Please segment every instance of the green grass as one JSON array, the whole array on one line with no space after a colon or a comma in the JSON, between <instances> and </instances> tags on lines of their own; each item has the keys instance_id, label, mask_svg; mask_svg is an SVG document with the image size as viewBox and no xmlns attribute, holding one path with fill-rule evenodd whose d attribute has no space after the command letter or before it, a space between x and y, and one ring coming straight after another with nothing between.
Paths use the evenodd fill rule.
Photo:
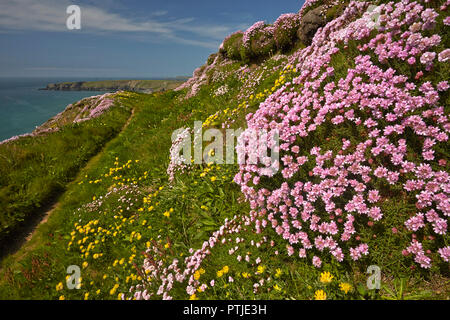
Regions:
<instances>
[{"instance_id":1,"label":"green grass","mask_svg":"<svg viewBox=\"0 0 450 320\"><path fill-rule=\"evenodd\" d=\"M10 235L30 217L63 191L68 183L73 179L80 168L94 155L100 151L103 145L117 134L130 116L130 109L114 107L111 111L99 118L77 124L65 125L59 131L34 137L26 137L0 146L0 209L2 213L0 217L0 240Z\"/></svg>"},{"instance_id":2,"label":"green grass","mask_svg":"<svg viewBox=\"0 0 450 320\"><path fill-rule=\"evenodd\" d=\"M192 125L194 120L202 120L210 127L221 129L221 123L229 118L234 120L233 128L245 127L245 115L256 110L265 97L291 79L298 71L278 69L286 60L269 59L253 66L251 72L256 78L262 73L261 80L251 88L244 88L251 78L240 80L236 72L243 64L235 62L214 69L207 77L213 77L216 71L224 75L216 82L209 82L192 98L183 100L184 92L168 92L161 94L125 93L118 98L126 110L135 110L127 127L109 141L97 155L77 173L74 181L62 179L65 191L47 222L39 227L34 237L15 254L8 257L0 264L0 298L7 299L117 299L120 293L128 294L130 287L142 283L141 265L145 256L142 252L149 246L157 246L162 254L157 257L167 266L176 257L182 266L190 248L197 249L227 220L248 216L250 209L237 185L231 182L238 169L235 165L194 166L186 173L177 175L174 183L170 184L166 175L172 131ZM358 232L371 249L370 255L355 263L339 263L325 259L320 271L296 255L286 256L286 244L269 226L260 234L255 233L253 226L244 226L237 236L243 239L237 252L229 253L236 245L236 235L229 235L225 244L215 246L201 266L204 272L198 275L203 284L215 279L217 285L195 295L201 299L313 299L317 290L326 290L327 298L342 299L447 299L450 286L447 264L436 265L429 271L412 269L412 258L402 256L401 251L410 241L410 234L402 226L405 217L413 208L398 184L389 188L383 185L369 186L381 190L383 201L381 205L384 215L383 222L372 228L362 219L355 224ZM339 152L342 137L349 138L354 146L366 133L364 129L355 125L322 126L299 143L304 155L310 156L308 150L319 144L325 149ZM52 184L40 177L43 172L51 179L55 165L46 166L44 171L39 156L27 157L28 146L22 157L30 162L24 167L20 185L29 181L26 174L39 172L35 188ZM359 54L353 42L331 59L335 80L346 76L348 69L354 67L352 58ZM82 287L78 290L70 290L65 286L66 270L71 264L82 267ZM382 271L382 290L368 290L366 269L371 265L378 265ZM186 284L175 283L170 295L177 299L187 299ZM51 143L57 161L73 162L73 157L60 156L61 145L56 140ZM432 81L441 80L447 69L439 66L438 73L425 75ZM330 284L319 281L322 271L329 271L334 277ZM310 180L306 166L295 175L296 180ZM218 97L214 96L215 89L225 85L229 88L228 93ZM147 288L157 292L160 282L146 281ZM87 123L77 135L90 136ZM444 147L439 146L440 157L447 158L448 154ZM341 289L342 282L352 286L348 293ZM274 179L266 185L270 188L280 184ZM255 293L253 285L263 280L262 284ZM42 148L42 141L35 140L36 149ZM405 132L405 137L414 148L415 144ZM259 269L255 262L258 257L262 262ZM400 64L394 66L403 71L406 67ZM400 231L393 235L393 226ZM44 158L46 164L53 158ZM244 259L248 254L250 263ZM4 172L15 172L14 168Z\"/></svg>"}]
</instances>

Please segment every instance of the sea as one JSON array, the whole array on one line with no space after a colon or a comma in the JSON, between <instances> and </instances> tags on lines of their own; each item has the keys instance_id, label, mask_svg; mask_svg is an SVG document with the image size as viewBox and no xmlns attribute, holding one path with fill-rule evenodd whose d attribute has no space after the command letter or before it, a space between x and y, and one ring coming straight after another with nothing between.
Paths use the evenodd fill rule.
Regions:
<instances>
[{"instance_id":1,"label":"sea","mask_svg":"<svg viewBox=\"0 0 450 320\"><path fill-rule=\"evenodd\" d=\"M94 78L87 79L59 78L0 78L0 141L19 135L32 132L35 128L65 109L70 104L80 100L86 97L102 94L105 92L93 91L54 91L38 90L46 87L48 83L56 83L70 81L88 81L105 80Z\"/></svg>"}]
</instances>

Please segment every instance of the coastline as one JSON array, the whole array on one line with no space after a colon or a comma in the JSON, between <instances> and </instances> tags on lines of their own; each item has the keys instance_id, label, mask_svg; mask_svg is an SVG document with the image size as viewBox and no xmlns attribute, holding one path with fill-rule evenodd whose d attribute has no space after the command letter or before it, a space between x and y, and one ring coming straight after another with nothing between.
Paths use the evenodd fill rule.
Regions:
<instances>
[{"instance_id":1,"label":"coastline","mask_svg":"<svg viewBox=\"0 0 450 320\"><path fill-rule=\"evenodd\" d=\"M38 90L55 91L116 91L120 90L136 92L150 93L164 91L173 89L185 82L184 76L178 78L154 80L113 80L91 81L62 82L58 83L49 83L45 88L41 88Z\"/></svg>"},{"instance_id":2,"label":"coastline","mask_svg":"<svg viewBox=\"0 0 450 320\"><path fill-rule=\"evenodd\" d=\"M56 123L57 120L62 119L67 112L83 102L93 100L94 104L87 104L85 108L78 113L82 115L82 113L95 105L94 109L102 104L104 99L110 97L110 96L121 91L113 93L109 92L102 95L95 95L83 98L73 103L69 104L60 112L47 120L40 125L36 126L34 130L31 132L13 136L7 139L0 141L0 146L10 142L15 141L21 138L30 137L34 137L49 133L58 131L61 127L51 125ZM112 106L113 100L109 99L108 98L107 105L102 105L101 112L97 112L93 115L91 113L91 118L99 116L101 114L105 111ZM76 117L73 121L74 123L89 120L90 118L81 118Z\"/></svg>"},{"instance_id":3,"label":"coastline","mask_svg":"<svg viewBox=\"0 0 450 320\"><path fill-rule=\"evenodd\" d=\"M3 86L15 90L23 90L14 95L9 92L1 95L9 99L2 99L5 101L9 100L14 102L5 105L10 118L4 123L4 128L8 128L0 139L0 145L22 138L34 136L56 130L53 128L42 129L49 121L58 117L68 109L71 105L75 105L84 99L91 98L104 94L122 91L127 91L145 93L149 94L173 89L179 86L185 81L185 77L176 77L174 78L147 80L98 80L94 79L86 81L58 82L53 83L47 82L52 79L37 80L40 84L33 79L33 84L24 85L20 82L18 84L5 81ZM71 101L60 97L66 93L56 94L60 95L59 100L63 100L61 104L55 101L41 102L40 97L45 91L66 92L71 96L79 92L83 96L82 92L87 92L88 96L76 97ZM46 117L41 116L37 117L30 121L26 120L29 112L28 106L41 112L39 113L46 113ZM56 108L57 105L62 106L67 106L61 111L60 107ZM20 103L19 107L12 103L15 102ZM10 123L16 124L14 129L14 125L9 128ZM36 118L39 118L41 122L37 123ZM57 112L51 113L52 108ZM33 96L29 97L30 92ZM7 135L8 131L12 134ZM25 124L22 126L23 120ZM30 126L30 122L34 126Z\"/></svg>"}]
</instances>

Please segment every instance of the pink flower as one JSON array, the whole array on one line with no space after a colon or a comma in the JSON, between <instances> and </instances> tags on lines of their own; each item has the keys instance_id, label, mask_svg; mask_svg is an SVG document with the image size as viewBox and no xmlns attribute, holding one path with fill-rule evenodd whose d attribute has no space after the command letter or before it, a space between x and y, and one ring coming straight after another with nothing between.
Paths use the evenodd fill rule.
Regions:
<instances>
[{"instance_id":1,"label":"pink flower","mask_svg":"<svg viewBox=\"0 0 450 320\"><path fill-rule=\"evenodd\" d=\"M443 260L446 262L449 262L450 256L450 246L446 246L448 247L440 248L438 251L438 252Z\"/></svg>"},{"instance_id":2,"label":"pink flower","mask_svg":"<svg viewBox=\"0 0 450 320\"><path fill-rule=\"evenodd\" d=\"M322 264L322 262L320 258L316 256L314 256L312 260L313 265L318 268L320 268Z\"/></svg>"},{"instance_id":3,"label":"pink flower","mask_svg":"<svg viewBox=\"0 0 450 320\"><path fill-rule=\"evenodd\" d=\"M447 81L442 81L438 83L437 86L438 91L444 91L448 90L449 86L450 87Z\"/></svg>"},{"instance_id":4,"label":"pink flower","mask_svg":"<svg viewBox=\"0 0 450 320\"><path fill-rule=\"evenodd\" d=\"M436 53L434 52L426 52L423 54L422 55L420 59L420 62L425 65L431 65L436 56Z\"/></svg>"},{"instance_id":5,"label":"pink flower","mask_svg":"<svg viewBox=\"0 0 450 320\"><path fill-rule=\"evenodd\" d=\"M368 198L369 202L373 203L378 202L380 198L379 193L379 191L377 190L370 190L368 194Z\"/></svg>"},{"instance_id":6,"label":"pink flower","mask_svg":"<svg viewBox=\"0 0 450 320\"><path fill-rule=\"evenodd\" d=\"M412 231L416 231L424 227L425 226L424 219L424 215L420 213L415 216L411 218L405 222L405 226L406 226L408 230Z\"/></svg>"},{"instance_id":7,"label":"pink flower","mask_svg":"<svg viewBox=\"0 0 450 320\"><path fill-rule=\"evenodd\" d=\"M447 49L443 50L443 51L439 53L438 57L438 61L441 62L445 62L449 60L450 58L450 49Z\"/></svg>"}]
</instances>

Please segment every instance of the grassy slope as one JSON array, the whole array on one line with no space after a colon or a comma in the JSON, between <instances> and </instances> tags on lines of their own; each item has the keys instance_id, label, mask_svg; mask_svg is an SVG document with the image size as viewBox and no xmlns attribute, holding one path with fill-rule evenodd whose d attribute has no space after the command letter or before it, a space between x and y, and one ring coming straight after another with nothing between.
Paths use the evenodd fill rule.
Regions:
<instances>
[{"instance_id":1,"label":"grassy slope","mask_svg":"<svg viewBox=\"0 0 450 320\"><path fill-rule=\"evenodd\" d=\"M240 66L238 62L216 69L226 75L224 79L204 86L197 95L186 101L179 100L181 94L172 92L160 95L134 94L123 99L124 104L135 109L135 116L126 130L113 140L90 166L82 170L75 182L71 184L47 224L41 226L32 241L16 254L3 262L0 289L0 298L63 298L116 299L120 293L127 293L130 286L140 283L139 273L132 264L141 265L143 258L142 252L147 246L147 242L154 241L161 249L163 262L188 255L188 248L197 248L223 223L224 219L247 214L249 210L246 204L238 201L241 195L236 185L229 182L238 168L231 166L196 167L187 174L178 176L174 187L168 187L166 172L172 131L186 125L192 126L192 120L202 120L217 112L216 116L208 118L209 126L220 128L220 123L232 115L236 127L243 126L245 114L254 111L268 93L273 92L275 81L281 79L279 71L269 71L284 61L266 61L267 71L260 82L249 91L245 91L245 82L238 81L236 71ZM235 243L217 246L201 266L205 270L200 279L217 279L217 285L206 292L197 294L200 299L278 299L284 298L311 299L317 289L325 288L329 298L448 298L449 286L448 271L438 266L430 272L410 269L411 261L399 254L408 242L408 235L403 229L394 237L389 230L403 221L400 217L408 210L409 204L402 201L402 193L393 193L383 204L386 220L385 227L377 231L377 239L370 238L372 234L364 225L358 226L371 247L378 247L377 253L352 265L327 262L320 271L298 258L286 256L284 245L269 227L259 236L252 229L244 230L238 235L246 241L239 249L242 256L249 255L253 262L258 256L263 261L264 271L252 263L239 262L228 253ZM331 150L339 147L338 140L342 137L358 136L357 128L332 129L320 131L305 142L305 150L320 141ZM57 285L64 282L67 266L83 264L83 284L80 290L59 289ZM371 263L382 267L383 289L379 292L367 291L365 270ZM348 58L358 53L351 45L344 55L335 56L336 79L345 76ZM331 271L337 281L325 286L317 280L321 271ZM177 284L171 293L174 298L183 299L188 298L185 287ZM134 182L138 187L115 193L106 198L105 194L122 184L129 185ZM226 275L235 278L232 285L216 273L228 265L229 270ZM351 282L353 289L345 295L338 287L339 282ZM254 295L253 284L265 278L264 290ZM226 84L230 90L224 96L214 97L214 91ZM245 103L236 108L240 102L236 97L244 91ZM268 240L259 247L251 245L264 237ZM307 168L298 173L308 180ZM294 75L287 72L284 82ZM84 203L89 205L78 210ZM272 247L269 240L275 241ZM102 179L97 183L88 183Z\"/></svg>"},{"instance_id":2,"label":"grassy slope","mask_svg":"<svg viewBox=\"0 0 450 320\"><path fill-rule=\"evenodd\" d=\"M114 107L110 112L96 119L78 124L64 126L60 131L36 137L26 137L0 146L0 209L3 213L0 217L0 239L13 232L22 222L63 191L66 185L86 162L101 149L103 145L118 133L130 115L130 109Z\"/></svg>"}]
</instances>

